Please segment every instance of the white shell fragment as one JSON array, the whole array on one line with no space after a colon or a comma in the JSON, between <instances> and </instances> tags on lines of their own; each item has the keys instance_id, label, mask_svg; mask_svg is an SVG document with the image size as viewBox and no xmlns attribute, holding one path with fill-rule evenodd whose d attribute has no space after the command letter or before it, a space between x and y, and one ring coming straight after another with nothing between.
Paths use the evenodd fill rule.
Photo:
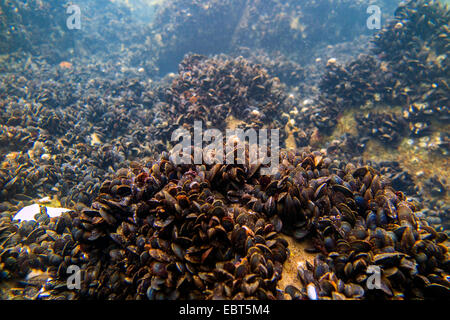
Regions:
<instances>
[{"instance_id":1,"label":"white shell fragment","mask_svg":"<svg viewBox=\"0 0 450 320\"><path fill-rule=\"evenodd\" d=\"M16 215L14 216L14 220L26 221L35 220L34 217L34 216L40 212L40 208L39 204L34 204L25 207L18 211Z\"/></svg>"},{"instance_id":2,"label":"white shell fragment","mask_svg":"<svg viewBox=\"0 0 450 320\"><path fill-rule=\"evenodd\" d=\"M62 213L72 211L72 210L66 208L62 208L46 207L47 213L51 218L60 216Z\"/></svg>"},{"instance_id":3,"label":"white shell fragment","mask_svg":"<svg viewBox=\"0 0 450 320\"><path fill-rule=\"evenodd\" d=\"M30 205L25 207L18 211L16 215L14 216L14 220L25 221L30 221L35 220L34 216L40 212L40 205L36 203L37 204ZM51 218L57 217L61 215L62 213L71 211L73 210L65 208L45 207L48 215Z\"/></svg>"},{"instance_id":4,"label":"white shell fragment","mask_svg":"<svg viewBox=\"0 0 450 320\"><path fill-rule=\"evenodd\" d=\"M311 283L307 285L307 294L309 298L309 299L313 300L317 300L318 299L316 289L312 283Z\"/></svg>"}]
</instances>

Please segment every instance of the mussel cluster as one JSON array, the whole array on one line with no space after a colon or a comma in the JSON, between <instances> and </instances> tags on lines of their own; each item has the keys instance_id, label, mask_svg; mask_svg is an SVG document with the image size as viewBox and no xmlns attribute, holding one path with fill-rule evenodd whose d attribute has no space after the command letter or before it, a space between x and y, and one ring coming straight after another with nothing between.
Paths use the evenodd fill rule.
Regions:
<instances>
[{"instance_id":1,"label":"mussel cluster","mask_svg":"<svg viewBox=\"0 0 450 320\"><path fill-rule=\"evenodd\" d=\"M256 170L238 166L216 165L208 170L205 166L187 167L176 166L164 155L159 161L132 170L122 169L115 179L105 181L100 188L100 193L90 208L83 210L73 222L76 236L83 250L89 257L86 273L89 280L84 282L80 295L85 298L144 299L242 299L246 298L273 299L277 296L276 285L281 276L282 264L287 258L287 242L278 237L277 230L279 226L269 223L262 212L255 212L240 202L239 195L246 182L250 182L256 174ZM95 270L96 276L89 276Z\"/></svg>"},{"instance_id":2,"label":"mussel cluster","mask_svg":"<svg viewBox=\"0 0 450 320\"><path fill-rule=\"evenodd\" d=\"M247 298L270 299L314 299L427 298L448 296L450 292L448 251L443 242L447 240L446 234L437 231L415 214L415 205L400 192L394 190L379 172L368 166L357 167L331 159L321 152L303 152L283 151L280 156L279 172L273 176L261 175L261 165L216 164L212 165L175 165L166 153L157 161L120 169L114 178L103 182L98 196L90 207L47 223L47 227L36 224L34 229L22 231L27 225L6 224L2 229L3 249L1 258L6 270L13 266L12 259L18 259L17 246L30 244L30 237L53 238L52 261L29 262L36 256L22 258L37 269L53 265L48 271L58 282L65 279L64 271L69 262L81 264L83 279L78 298L91 299L238 299ZM317 254L313 263L307 262L299 266L299 283L283 288L276 287L289 254L287 241L279 237L281 231L301 241L308 238L312 243L306 250ZM379 269L381 280L378 288L368 287L368 279L374 267ZM44 290L58 290L51 285ZM65 240L57 240L59 233Z\"/></svg>"},{"instance_id":3,"label":"mussel cluster","mask_svg":"<svg viewBox=\"0 0 450 320\"><path fill-rule=\"evenodd\" d=\"M36 217L36 221L25 221L20 223L14 222L10 216L1 216L0 221L0 283L2 287L0 294L1 299L11 299L9 293L22 299L58 299L67 300L76 298L77 292L67 290L66 282L59 280L67 277L67 268L71 265L80 265L84 260L80 247L74 240L72 232L72 221L75 216L73 212L63 213L59 218L50 218L43 208ZM16 287L9 292L3 284L17 278Z\"/></svg>"},{"instance_id":4,"label":"mussel cluster","mask_svg":"<svg viewBox=\"0 0 450 320\"><path fill-rule=\"evenodd\" d=\"M235 299L248 298L269 299L278 298L310 299L430 298L450 294L448 251L443 242L447 240L446 234L435 230L415 214L415 206L401 192L395 191L375 169L367 166L358 167L332 160L321 153L282 151L279 172L273 176L261 175L259 165L174 165L166 154L160 160L141 167L120 170L114 180L106 180L101 186L99 195L90 208L82 210L73 221L73 233L88 261L83 267L87 277L80 294L83 298L216 299ZM277 289L284 261L288 258L287 242L279 237L279 231L291 235L298 240L310 239L312 244L307 250L317 254L313 264L307 262L299 268L300 283ZM367 281L372 267L380 269L381 285L376 289L368 288Z\"/></svg>"},{"instance_id":5,"label":"mussel cluster","mask_svg":"<svg viewBox=\"0 0 450 320\"><path fill-rule=\"evenodd\" d=\"M450 207L444 200L440 199L431 199L423 202L422 207L420 212L422 217L426 219L430 225L434 227L437 230L448 230L450 223Z\"/></svg>"},{"instance_id":6,"label":"mussel cluster","mask_svg":"<svg viewBox=\"0 0 450 320\"><path fill-rule=\"evenodd\" d=\"M179 72L166 92L165 103L160 104L156 110L160 110L161 118L160 122L165 124L164 128L157 127L158 131L154 135L168 134L166 138L170 139L169 133L181 126L189 128L197 121L202 121L206 127L218 128L222 130L226 128L230 119L237 120L237 127L248 128L281 128L281 114L290 107L287 97L278 78L271 77L263 67L252 63L242 57L232 58L225 56L218 56L211 58L194 54L186 56L179 66Z\"/></svg>"},{"instance_id":7,"label":"mussel cluster","mask_svg":"<svg viewBox=\"0 0 450 320\"><path fill-rule=\"evenodd\" d=\"M119 67L98 63L105 72L120 74L116 80L110 80L95 66L81 59L76 65L69 68L51 65L37 58L15 64L22 72L2 74L0 94L0 154L1 158L0 177L0 201L8 201L11 206L7 211L11 213L20 209L21 202L48 195L57 195L63 205L74 206L83 203L89 206L100 185L100 180L123 161L155 155L160 144L151 137L148 128L154 119L154 114L149 108L157 99L153 85L139 78L141 74L136 70L121 71ZM124 81L123 76L133 73L135 78Z\"/></svg>"},{"instance_id":8,"label":"mussel cluster","mask_svg":"<svg viewBox=\"0 0 450 320\"><path fill-rule=\"evenodd\" d=\"M357 128L359 132L363 135L367 135L378 139L382 142L388 144L397 144L401 139L405 130L406 124L404 120L401 116L398 116L394 113L384 113L370 112L366 114L359 114L355 115L355 119L357 122Z\"/></svg>"},{"instance_id":9,"label":"mussel cluster","mask_svg":"<svg viewBox=\"0 0 450 320\"><path fill-rule=\"evenodd\" d=\"M59 6L57 1L49 1L45 2L39 1L30 1L26 3L22 1L7 1L0 4L0 40L1 38L0 52L4 53L11 52L17 49L30 50L42 50L42 53L47 54L50 50L49 45L40 48L37 44L44 35L49 38L52 38L60 48L71 44L73 40L72 35L59 33L59 26L64 24L64 13L63 8ZM46 24L41 22L45 20L49 21Z\"/></svg>"},{"instance_id":10,"label":"mussel cluster","mask_svg":"<svg viewBox=\"0 0 450 320\"><path fill-rule=\"evenodd\" d=\"M449 9L438 1L427 1L422 0L405 2L397 8L394 19L374 37L371 55L363 55L354 61L345 65L330 63L321 82L320 104L324 106L326 115L335 115L347 108L361 108L372 109L378 106L398 106L402 109L399 115L407 125L407 129L412 137L418 137L430 134L438 129L437 124L447 122L449 117L448 104L448 59L447 55L449 44L448 29ZM381 121L377 127L385 136L384 142L396 140L394 130L401 134L404 126L394 124L392 129L390 122ZM316 124L331 129L337 123L318 118Z\"/></svg>"},{"instance_id":11,"label":"mussel cluster","mask_svg":"<svg viewBox=\"0 0 450 320\"><path fill-rule=\"evenodd\" d=\"M383 87L378 80L379 75L377 62L374 57L367 55L360 55L358 59L345 66L338 64L334 59L330 59L326 66L326 72L322 78L319 85L321 92L319 99L319 105L326 109L312 115L311 119L317 126L323 130L329 130L335 127L337 122L337 116L347 108L364 106L369 101L375 101L375 97L379 97Z\"/></svg>"},{"instance_id":12,"label":"mussel cluster","mask_svg":"<svg viewBox=\"0 0 450 320\"><path fill-rule=\"evenodd\" d=\"M267 71L270 76L279 78L282 83L288 86L307 86L309 83L305 83L306 73L304 66L288 58L287 56L280 52L272 52L270 55L262 49L256 50L246 47L239 47L236 51L236 53L240 54L253 63L263 66Z\"/></svg>"}]
</instances>

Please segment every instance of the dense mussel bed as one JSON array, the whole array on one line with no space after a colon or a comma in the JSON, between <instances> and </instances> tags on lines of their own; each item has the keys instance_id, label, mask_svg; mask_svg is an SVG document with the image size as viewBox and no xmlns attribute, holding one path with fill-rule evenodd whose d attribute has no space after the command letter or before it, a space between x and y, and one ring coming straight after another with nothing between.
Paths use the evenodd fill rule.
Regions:
<instances>
[{"instance_id":1,"label":"dense mussel bed","mask_svg":"<svg viewBox=\"0 0 450 320\"><path fill-rule=\"evenodd\" d=\"M59 17L55 2L15 1L1 4L0 27L0 178L0 299L297 299L425 299L450 297L448 173L448 29L449 9L436 1L408 1L399 5L385 27L372 36L359 27L364 24L366 5L361 1L259 1L173 0L159 5L153 23L143 26L130 19L120 20L129 14L128 7L101 0L108 9L102 15L93 3L85 4L88 16L96 22L86 26L83 37L60 31L58 21L33 28L23 22L35 12L35 18ZM262 164L177 164L173 161L171 135L178 128L193 130L194 121L201 121L204 128L280 129L279 168L274 175L261 174ZM43 204L34 221L18 221L13 218L20 209L45 198L48 205L71 209L52 219ZM67 283L72 265L81 268L81 289L69 289ZM374 267L382 272L377 290L368 286ZM338 26L334 33L320 38L329 23ZM49 33L54 45L34 41ZM313 18L319 11L330 12L317 21ZM356 17L350 25L343 18L348 14ZM246 161L252 147L244 142ZM20 15L10 15L16 5Z\"/></svg>"},{"instance_id":2,"label":"dense mussel bed","mask_svg":"<svg viewBox=\"0 0 450 320\"><path fill-rule=\"evenodd\" d=\"M179 166L173 164L167 154L163 154L160 160L119 170L114 178L103 182L97 196L90 207L50 220L43 211L37 222L16 224L2 220L2 253L3 273L22 278L32 269L44 268L52 280L45 283L41 292L31 292L38 296L111 299L241 299L246 298L269 299L303 299L316 297L338 299L353 298L427 298L449 296L448 281L449 264L445 233L437 231L415 215L415 209L402 192L395 191L377 171L368 166L358 167L328 158L320 152L302 153L287 151L280 154L280 172L274 176L260 175L258 165L213 165ZM287 241L279 237L280 231L300 240L310 237L312 245L305 250L316 254L314 261L299 264L298 281L281 290L276 286L281 277L283 264L289 255ZM59 282L67 278L66 269L71 264L81 265L84 272L81 291L67 293ZM382 269L381 290L368 290L365 284L368 276L367 269L372 264Z\"/></svg>"}]
</instances>

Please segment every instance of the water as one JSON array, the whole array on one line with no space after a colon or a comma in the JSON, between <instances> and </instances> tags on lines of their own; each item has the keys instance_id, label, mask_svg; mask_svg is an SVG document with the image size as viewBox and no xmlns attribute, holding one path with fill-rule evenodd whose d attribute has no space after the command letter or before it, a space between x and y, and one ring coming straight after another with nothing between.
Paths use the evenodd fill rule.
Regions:
<instances>
[{"instance_id":1,"label":"water","mask_svg":"<svg viewBox=\"0 0 450 320\"><path fill-rule=\"evenodd\" d=\"M306 298L401 299L448 297L449 156L448 6L442 1L259 0L141 1L11 1L0 2L0 266L0 296L5 299L155 299ZM368 274L378 266L385 276L375 289L367 282ZM311 276L331 272L333 286L312 284ZM342 267L334 261L355 250ZM247 279L238 287L230 287L233 278ZM297 278L299 264L304 279ZM330 258L321 262L319 252ZM86 278L76 278L80 269Z\"/></svg>"}]
</instances>

